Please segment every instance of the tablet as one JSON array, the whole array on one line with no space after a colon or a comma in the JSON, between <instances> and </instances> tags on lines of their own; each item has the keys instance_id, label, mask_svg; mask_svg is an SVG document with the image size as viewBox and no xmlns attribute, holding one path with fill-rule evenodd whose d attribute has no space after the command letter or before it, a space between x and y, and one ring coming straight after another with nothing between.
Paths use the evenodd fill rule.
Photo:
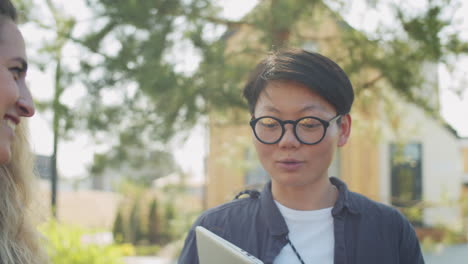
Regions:
<instances>
[{"instance_id":1,"label":"tablet","mask_svg":"<svg viewBox=\"0 0 468 264\"><path fill-rule=\"evenodd\" d=\"M219 263L228 264L263 264L263 262L258 259L247 252L224 239L203 227L197 226L195 230L196 232L196 236L198 255L200 264L221 264Z\"/></svg>"}]
</instances>

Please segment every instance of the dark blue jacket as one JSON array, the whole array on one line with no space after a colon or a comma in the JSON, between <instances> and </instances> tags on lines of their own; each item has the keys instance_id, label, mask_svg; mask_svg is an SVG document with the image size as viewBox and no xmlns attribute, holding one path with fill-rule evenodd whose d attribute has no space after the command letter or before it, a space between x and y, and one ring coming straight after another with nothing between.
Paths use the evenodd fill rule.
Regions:
<instances>
[{"instance_id":1,"label":"dark blue jacket","mask_svg":"<svg viewBox=\"0 0 468 264\"><path fill-rule=\"evenodd\" d=\"M331 182L339 189L339 197L332 210L334 225L335 246L334 251L334 264L420 264L424 263L418 240L410 223L396 209L380 203L375 202L359 194L349 191L344 183L336 178L330 178ZM287 245L287 239L288 229L285 221L274 202L271 191L271 183L267 183L260 196L235 200L206 211L197 220L189 232L179 259L179 264L199 264L198 259L194 227L201 225L250 253L267 264L272 263L283 247ZM300 263L295 258L291 263Z\"/></svg>"}]
</instances>

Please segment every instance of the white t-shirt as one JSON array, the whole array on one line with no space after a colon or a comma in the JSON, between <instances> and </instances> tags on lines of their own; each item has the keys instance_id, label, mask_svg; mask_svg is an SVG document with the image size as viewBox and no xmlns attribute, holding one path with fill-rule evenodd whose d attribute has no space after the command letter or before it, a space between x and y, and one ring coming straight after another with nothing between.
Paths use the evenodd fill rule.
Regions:
<instances>
[{"instance_id":1,"label":"white t-shirt","mask_svg":"<svg viewBox=\"0 0 468 264\"><path fill-rule=\"evenodd\" d=\"M284 218L289 230L289 238L292 243L306 264L314 263L327 264L333 264L334 258L334 237L333 218L331 213L332 207L328 208L310 211L299 211L288 208L275 201L276 204ZM300 263L299 260L289 244L286 244L275 259L273 264L283 264Z\"/></svg>"}]
</instances>

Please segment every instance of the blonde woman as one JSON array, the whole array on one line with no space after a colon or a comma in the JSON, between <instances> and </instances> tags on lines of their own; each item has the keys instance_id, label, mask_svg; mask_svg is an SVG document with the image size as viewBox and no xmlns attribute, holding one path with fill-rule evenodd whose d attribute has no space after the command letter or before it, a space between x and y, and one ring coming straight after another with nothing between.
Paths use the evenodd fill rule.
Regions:
<instances>
[{"instance_id":1,"label":"blonde woman","mask_svg":"<svg viewBox=\"0 0 468 264\"><path fill-rule=\"evenodd\" d=\"M27 60L23 38L15 22L17 12L9 0L0 0L0 141L0 264L39 264L46 263L47 259L40 246L39 235L33 225L29 212L34 179L33 174L33 164L28 142L26 136L26 123L24 119L33 115L35 111L31 95L25 83L25 79L27 68Z\"/></svg>"}]
</instances>

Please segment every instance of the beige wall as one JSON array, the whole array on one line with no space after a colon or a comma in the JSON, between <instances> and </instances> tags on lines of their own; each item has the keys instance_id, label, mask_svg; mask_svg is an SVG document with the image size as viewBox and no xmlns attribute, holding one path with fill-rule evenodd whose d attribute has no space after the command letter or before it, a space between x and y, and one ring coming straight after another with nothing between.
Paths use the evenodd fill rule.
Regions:
<instances>
[{"instance_id":1,"label":"beige wall","mask_svg":"<svg viewBox=\"0 0 468 264\"><path fill-rule=\"evenodd\" d=\"M247 112L238 113L245 118L232 118L236 121L228 121L230 117L223 117L224 120L219 120L222 118L217 114L210 115L210 134L209 138L210 142L207 164L206 201L206 206L210 208L233 199L236 194L244 188L244 178L246 169L245 158L247 148L250 143L251 145L250 128L248 125Z\"/></svg>"},{"instance_id":2,"label":"beige wall","mask_svg":"<svg viewBox=\"0 0 468 264\"><path fill-rule=\"evenodd\" d=\"M374 143L375 142L368 141L365 137L361 137L357 135L353 135L353 136L348 143L342 150L340 154L341 162L341 178L347 183L349 190L360 193L374 200L379 200L380 198L379 191L380 193L379 170L379 162L378 149Z\"/></svg>"},{"instance_id":3,"label":"beige wall","mask_svg":"<svg viewBox=\"0 0 468 264\"><path fill-rule=\"evenodd\" d=\"M463 159L464 169L464 173L467 174L468 172L468 147L464 147L463 150Z\"/></svg>"},{"instance_id":4,"label":"beige wall","mask_svg":"<svg viewBox=\"0 0 468 264\"><path fill-rule=\"evenodd\" d=\"M123 198L120 194L110 192L89 190L81 190L79 191L60 191L57 195L57 217L59 221L65 224L88 228L94 228L111 230L120 204ZM50 198L51 197L49 183L41 180L40 185L40 191L38 192L33 210L35 216L37 216L40 223L46 222L47 220L51 219Z\"/></svg>"}]
</instances>

